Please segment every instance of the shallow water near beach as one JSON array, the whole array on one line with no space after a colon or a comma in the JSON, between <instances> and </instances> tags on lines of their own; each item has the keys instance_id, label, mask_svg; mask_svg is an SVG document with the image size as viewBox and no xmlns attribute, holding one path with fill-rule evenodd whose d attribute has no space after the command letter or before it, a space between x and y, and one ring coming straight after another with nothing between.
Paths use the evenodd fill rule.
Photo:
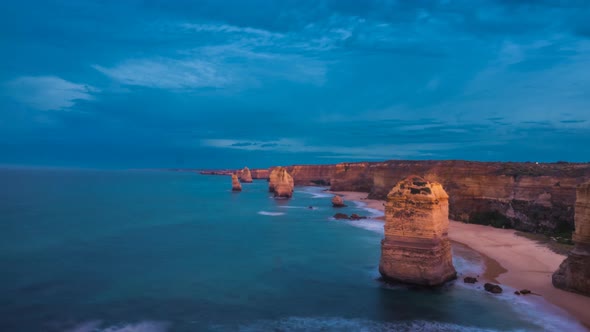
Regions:
<instances>
[{"instance_id":1,"label":"shallow water near beach","mask_svg":"<svg viewBox=\"0 0 590 332\"><path fill-rule=\"evenodd\" d=\"M507 293L497 297L483 292L480 286L466 285L459 281L435 290L384 285L377 280L383 222L374 220L336 221L331 218L335 211L322 187L298 187L291 200L275 200L268 194L266 180L244 185L242 193L232 193L230 177L174 172L62 170L0 170L0 260L3 271L0 275L0 331L47 331L108 332L219 331L432 331L574 331L582 329L578 324ZM468 248L454 245L455 265L461 275L475 275L482 272L482 258ZM366 210L360 202L337 211L372 216L379 212Z\"/></svg>"}]
</instances>

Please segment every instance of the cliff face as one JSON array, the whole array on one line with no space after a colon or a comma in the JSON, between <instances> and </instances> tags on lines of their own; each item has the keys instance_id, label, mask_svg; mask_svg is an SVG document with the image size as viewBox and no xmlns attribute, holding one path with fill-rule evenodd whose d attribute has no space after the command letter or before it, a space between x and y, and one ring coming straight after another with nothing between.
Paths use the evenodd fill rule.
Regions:
<instances>
[{"instance_id":1,"label":"cliff face","mask_svg":"<svg viewBox=\"0 0 590 332\"><path fill-rule=\"evenodd\" d=\"M297 165L286 167L288 173L293 176L295 185L312 185L329 186L335 171L334 165Z\"/></svg>"},{"instance_id":2,"label":"cliff face","mask_svg":"<svg viewBox=\"0 0 590 332\"><path fill-rule=\"evenodd\" d=\"M251 173L248 167L244 167L244 168L240 173L240 181L245 183L249 183L253 182Z\"/></svg>"},{"instance_id":3,"label":"cliff face","mask_svg":"<svg viewBox=\"0 0 590 332\"><path fill-rule=\"evenodd\" d=\"M553 275L552 281L555 287L579 293L590 296L590 182L580 186L577 191L577 197L575 207L575 232L573 236L575 247Z\"/></svg>"},{"instance_id":4,"label":"cliff face","mask_svg":"<svg viewBox=\"0 0 590 332\"><path fill-rule=\"evenodd\" d=\"M274 197L279 197L288 198L292 197L294 186L294 182L293 178L287 171L284 167L276 167L271 171L269 178L269 191L274 193Z\"/></svg>"},{"instance_id":5,"label":"cliff face","mask_svg":"<svg viewBox=\"0 0 590 332\"><path fill-rule=\"evenodd\" d=\"M448 217L448 196L439 183L431 183L418 176L410 176L396 185L388 195L385 211L385 235L382 241L382 250L379 270L384 278L402 282L428 286L435 286L456 278L456 272L452 263L451 247L448 235L449 222Z\"/></svg>"},{"instance_id":6,"label":"cliff face","mask_svg":"<svg viewBox=\"0 0 590 332\"><path fill-rule=\"evenodd\" d=\"M590 179L590 164L555 163L549 164L521 163L500 163L457 161L401 161L378 162L342 163L334 165L313 166L313 171L306 172L307 166L292 166L298 169L294 183L309 182L310 174L317 174L319 166L323 175L331 174L331 190L340 191L357 191L368 192L371 199L385 199L388 192L397 182L413 174L423 176L426 180L441 183L450 196L449 205L451 219L474 223L491 223L499 227L510 227L530 232L567 233L573 230L575 191L577 185ZM304 173L304 178L298 179Z\"/></svg>"}]
</instances>

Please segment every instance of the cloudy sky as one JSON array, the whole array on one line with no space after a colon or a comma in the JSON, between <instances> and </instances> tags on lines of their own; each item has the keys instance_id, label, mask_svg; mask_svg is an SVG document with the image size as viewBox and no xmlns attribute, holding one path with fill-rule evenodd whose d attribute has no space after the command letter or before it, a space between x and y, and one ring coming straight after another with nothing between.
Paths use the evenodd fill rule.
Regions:
<instances>
[{"instance_id":1,"label":"cloudy sky","mask_svg":"<svg viewBox=\"0 0 590 332\"><path fill-rule=\"evenodd\" d=\"M282 1L242 0L98 0L0 1L0 164L122 168L133 167L260 167L282 164L398 159L447 159L541 161L590 161L590 2L583 0L562 1L456 0L420 1L384 0L286 0Z\"/></svg>"}]
</instances>

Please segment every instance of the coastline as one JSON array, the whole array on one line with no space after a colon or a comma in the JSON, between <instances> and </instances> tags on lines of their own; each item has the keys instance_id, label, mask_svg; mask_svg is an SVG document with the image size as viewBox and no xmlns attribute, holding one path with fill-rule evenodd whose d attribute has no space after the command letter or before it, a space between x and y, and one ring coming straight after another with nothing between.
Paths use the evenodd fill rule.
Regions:
<instances>
[{"instance_id":1,"label":"coastline","mask_svg":"<svg viewBox=\"0 0 590 332\"><path fill-rule=\"evenodd\" d=\"M450 220L449 237L452 241L460 243L469 247L481 255L485 263L485 271L482 279L508 286L515 289L529 289L537 295L520 296L520 298L541 303L542 299L562 309L578 320L590 332L590 316L587 311L590 306L590 297L580 295L555 288L552 284L551 277L553 273L559 266L566 256L555 253L548 248L527 238L517 236L515 230L492 228L494 227L473 224L469 224ZM369 208L384 212L384 201L371 199L366 199L368 193L343 191L330 191L330 193L343 196L343 200L363 202Z\"/></svg>"}]
</instances>

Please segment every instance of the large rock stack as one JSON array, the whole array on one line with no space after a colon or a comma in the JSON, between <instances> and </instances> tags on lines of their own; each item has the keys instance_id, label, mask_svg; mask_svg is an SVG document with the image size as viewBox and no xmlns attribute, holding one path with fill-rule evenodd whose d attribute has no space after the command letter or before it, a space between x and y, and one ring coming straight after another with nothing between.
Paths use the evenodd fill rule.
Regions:
<instances>
[{"instance_id":1,"label":"large rock stack","mask_svg":"<svg viewBox=\"0 0 590 332\"><path fill-rule=\"evenodd\" d=\"M552 280L554 286L562 289L579 293L590 296L590 182L578 186L577 191L577 196L575 206L575 232L572 237L575 243L575 247L553 275Z\"/></svg>"},{"instance_id":2,"label":"large rock stack","mask_svg":"<svg viewBox=\"0 0 590 332\"><path fill-rule=\"evenodd\" d=\"M244 168L240 173L240 181L244 183L249 183L253 182L252 176L250 171L248 167L244 167Z\"/></svg>"},{"instance_id":3,"label":"large rock stack","mask_svg":"<svg viewBox=\"0 0 590 332\"><path fill-rule=\"evenodd\" d=\"M379 270L384 279L394 281L427 286L437 286L457 277L452 261L451 247L448 235L449 222L448 217L448 195L439 183L431 183L418 176L411 176L401 181L388 193L386 206L385 236L382 242L382 249Z\"/></svg>"},{"instance_id":4,"label":"large rock stack","mask_svg":"<svg viewBox=\"0 0 590 332\"><path fill-rule=\"evenodd\" d=\"M288 198L292 197L294 186L294 182L292 177L288 174L287 170L283 167L280 166L273 169L269 176L269 191L274 193L274 197L279 197Z\"/></svg>"},{"instance_id":5,"label":"large rock stack","mask_svg":"<svg viewBox=\"0 0 590 332\"><path fill-rule=\"evenodd\" d=\"M240 182L237 175L236 174L232 174L231 176L232 180L232 191L241 191L242 189Z\"/></svg>"}]
</instances>

